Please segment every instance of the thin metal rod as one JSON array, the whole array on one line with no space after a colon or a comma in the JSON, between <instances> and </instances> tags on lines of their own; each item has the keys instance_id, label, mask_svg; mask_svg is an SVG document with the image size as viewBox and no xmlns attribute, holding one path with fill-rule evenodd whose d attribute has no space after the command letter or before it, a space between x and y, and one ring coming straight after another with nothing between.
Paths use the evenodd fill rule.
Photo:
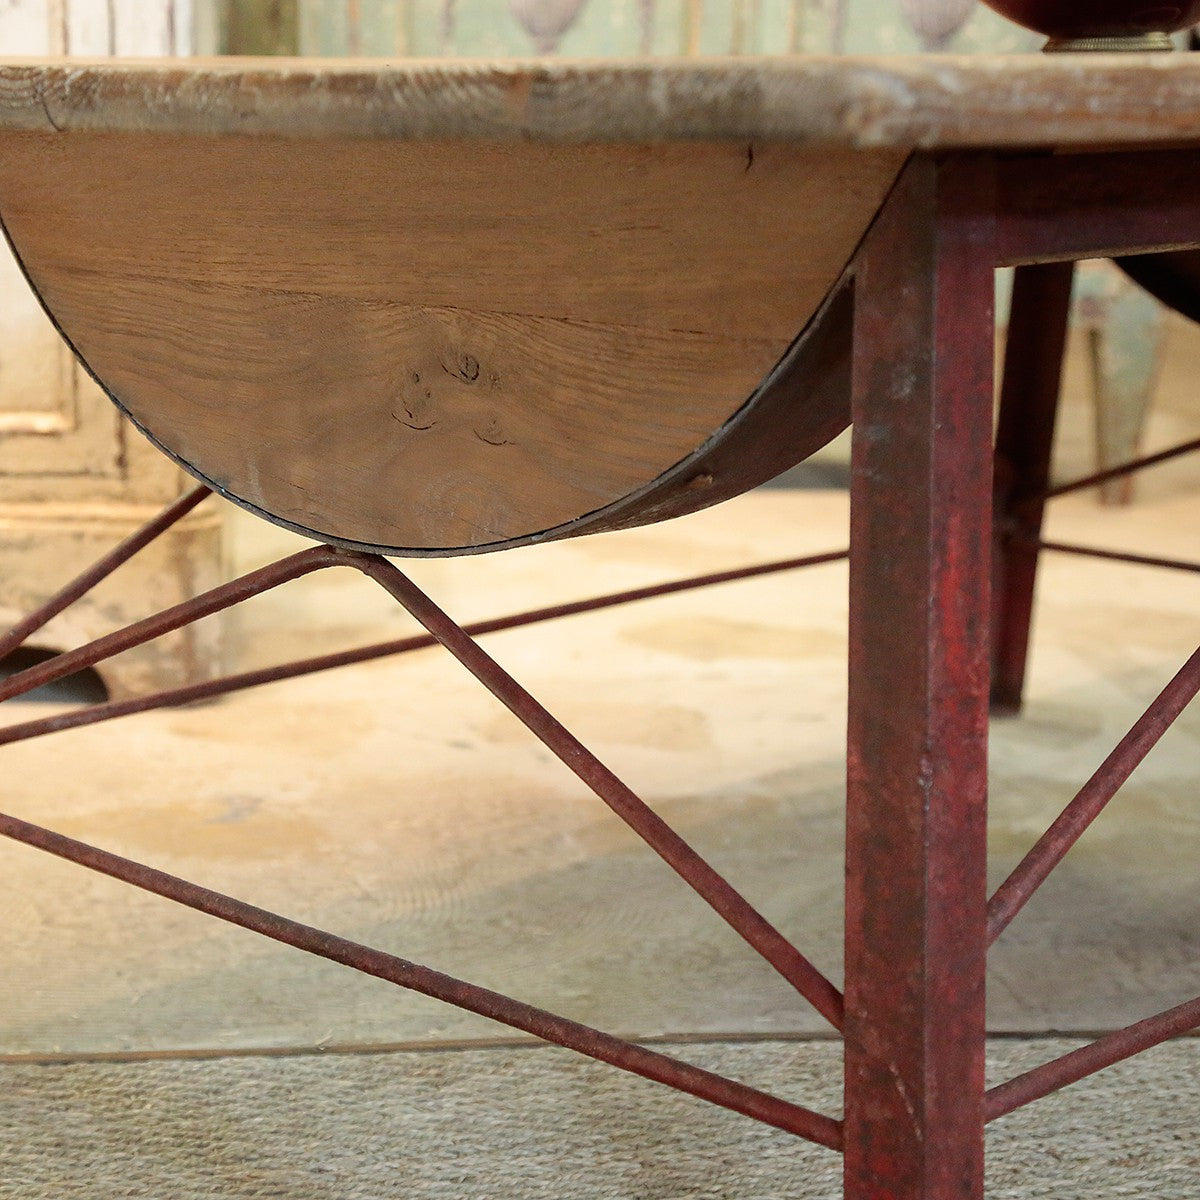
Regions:
<instances>
[{"instance_id":1,"label":"thin metal rod","mask_svg":"<svg viewBox=\"0 0 1200 1200\"><path fill-rule=\"evenodd\" d=\"M8 656L48 622L87 593L145 547L181 520L212 492L208 487L201 485L178 499L70 582L0 637L0 662Z\"/></svg>"},{"instance_id":2,"label":"thin metal rod","mask_svg":"<svg viewBox=\"0 0 1200 1200\"><path fill-rule=\"evenodd\" d=\"M1200 1027L1200 997L1170 1010L1105 1036L1090 1044L1023 1074L990 1090L986 1097L986 1114L989 1121L1005 1115L1128 1058Z\"/></svg>"},{"instance_id":3,"label":"thin metal rod","mask_svg":"<svg viewBox=\"0 0 1200 1200\"><path fill-rule=\"evenodd\" d=\"M1043 540L1038 539L1030 543L1044 550L1131 564L1177 570L1193 573L1200 573L1200 564L1183 560L1147 556L1138 554Z\"/></svg>"},{"instance_id":4,"label":"thin metal rod","mask_svg":"<svg viewBox=\"0 0 1200 1200\"><path fill-rule=\"evenodd\" d=\"M125 700L100 703L0 728L0 746L156 709L176 707L291 678L427 648L439 644L431 634L421 634L344 651L308 658ZM665 595L810 566L844 560L848 552L842 551L757 565L639 588L480 621L463 627L474 637Z\"/></svg>"},{"instance_id":5,"label":"thin metal rod","mask_svg":"<svg viewBox=\"0 0 1200 1200\"><path fill-rule=\"evenodd\" d=\"M844 1002L837 988L691 846L556 719L459 626L391 563L377 556L346 552L344 558L385 589L635 832L750 945L806 998L836 1028L841 1029Z\"/></svg>"},{"instance_id":6,"label":"thin metal rod","mask_svg":"<svg viewBox=\"0 0 1200 1200\"><path fill-rule=\"evenodd\" d=\"M734 1111L832 1149L841 1149L841 1124L831 1118L724 1077L432 969L295 921L9 815L0 814L0 834L272 939L445 1002Z\"/></svg>"},{"instance_id":7,"label":"thin metal rod","mask_svg":"<svg viewBox=\"0 0 1200 1200\"><path fill-rule=\"evenodd\" d=\"M345 560L327 547L319 545L297 553L69 652L63 653L0 681L0 701L11 699L98 663L108 658L239 603L289 581L323 568L338 565Z\"/></svg>"},{"instance_id":8,"label":"thin metal rod","mask_svg":"<svg viewBox=\"0 0 1200 1200\"><path fill-rule=\"evenodd\" d=\"M1038 496L1026 498L1023 503L1032 503L1052 499L1123 477L1187 454L1200 451L1200 437L1193 440L1163 451L1131 461L1125 464L1098 472L1084 478L1048 489Z\"/></svg>"},{"instance_id":9,"label":"thin metal rod","mask_svg":"<svg viewBox=\"0 0 1200 1200\"><path fill-rule=\"evenodd\" d=\"M989 944L997 939L1112 799L1120 788L1200 691L1200 652L1198 648L1041 838L994 894L989 904Z\"/></svg>"}]
</instances>

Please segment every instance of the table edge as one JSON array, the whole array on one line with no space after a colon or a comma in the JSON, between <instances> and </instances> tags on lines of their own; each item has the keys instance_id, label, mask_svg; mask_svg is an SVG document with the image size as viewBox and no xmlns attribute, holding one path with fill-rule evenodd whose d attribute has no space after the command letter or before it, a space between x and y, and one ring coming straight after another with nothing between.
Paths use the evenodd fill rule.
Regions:
<instances>
[{"instance_id":1,"label":"table edge","mask_svg":"<svg viewBox=\"0 0 1200 1200\"><path fill-rule=\"evenodd\" d=\"M477 60L169 59L147 60L0 59L0 132L131 132L208 135L569 142L634 142L764 140L864 149L926 150L1200 144L1200 55L1152 55L829 57L594 60L543 59Z\"/></svg>"}]
</instances>

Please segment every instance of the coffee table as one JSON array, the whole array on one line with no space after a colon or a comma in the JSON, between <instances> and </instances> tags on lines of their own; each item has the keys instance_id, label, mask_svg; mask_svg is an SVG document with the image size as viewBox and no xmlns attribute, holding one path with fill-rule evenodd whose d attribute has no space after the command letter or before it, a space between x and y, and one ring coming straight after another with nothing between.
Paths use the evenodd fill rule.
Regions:
<instances>
[{"instance_id":1,"label":"coffee table","mask_svg":"<svg viewBox=\"0 0 1200 1200\"><path fill-rule=\"evenodd\" d=\"M125 415L201 484L0 640L1 658L212 492L314 539L318 545L3 681L8 699L307 573L342 566L371 577L421 622L428 635L8 726L6 743L434 643L445 645L845 1038L845 1116L826 1115L483 988L255 907L8 815L0 833L213 915L677 1088L846 1154L845 1195L853 1200L965 1200L982 1196L984 1123L1200 1023L1199 998L987 1091L984 1080L986 951L1200 687L1199 650L989 901L985 882L988 714L1019 709L1038 555L1045 548L1195 569L1188 564L1045 542L1040 519L1051 489L1048 468L1074 260L1200 247L1200 63L1164 54L1054 58L754 59L688 63L17 62L0 62L0 220L51 319ZM839 988L479 646L482 633L672 591L849 555L851 616L845 984ZM662 520L730 498L800 461L854 422L851 548L459 627L387 557L480 553ZM993 426L993 272L1018 267L997 430Z\"/></svg>"}]
</instances>

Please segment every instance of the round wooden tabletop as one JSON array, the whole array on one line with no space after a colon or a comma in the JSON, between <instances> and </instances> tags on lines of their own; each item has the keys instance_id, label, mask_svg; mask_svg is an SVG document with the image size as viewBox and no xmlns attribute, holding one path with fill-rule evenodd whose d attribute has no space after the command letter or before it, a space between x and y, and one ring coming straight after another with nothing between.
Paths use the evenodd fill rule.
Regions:
<instances>
[{"instance_id":1,"label":"round wooden tabletop","mask_svg":"<svg viewBox=\"0 0 1200 1200\"><path fill-rule=\"evenodd\" d=\"M165 450L233 500L319 539L396 554L467 553L649 520L706 505L786 469L847 425L849 303L835 285L909 154L927 149L1081 149L1200 143L1200 66L1185 55L1039 58L789 59L658 62L344 63L322 61L0 62L0 219L33 285L66 338L115 401Z\"/></svg>"}]
</instances>

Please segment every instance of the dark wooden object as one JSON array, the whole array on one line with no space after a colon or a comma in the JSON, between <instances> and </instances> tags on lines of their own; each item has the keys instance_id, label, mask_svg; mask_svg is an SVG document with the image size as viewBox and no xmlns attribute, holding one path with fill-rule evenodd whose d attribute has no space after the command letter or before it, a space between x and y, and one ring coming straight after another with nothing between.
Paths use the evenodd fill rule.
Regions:
<instances>
[{"instance_id":1,"label":"dark wooden object","mask_svg":"<svg viewBox=\"0 0 1200 1200\"><path fill-rule=\"evenodd\" d=\"M1014 21L1053 38L1068 41L1097 38L1121 38L1150 34L1167 34L1188 28L1200 21L1200 0L1177 0L1167 3L1156 3L1152 0L983 0L987 5Z\"/></svg>"}]
</instances>

